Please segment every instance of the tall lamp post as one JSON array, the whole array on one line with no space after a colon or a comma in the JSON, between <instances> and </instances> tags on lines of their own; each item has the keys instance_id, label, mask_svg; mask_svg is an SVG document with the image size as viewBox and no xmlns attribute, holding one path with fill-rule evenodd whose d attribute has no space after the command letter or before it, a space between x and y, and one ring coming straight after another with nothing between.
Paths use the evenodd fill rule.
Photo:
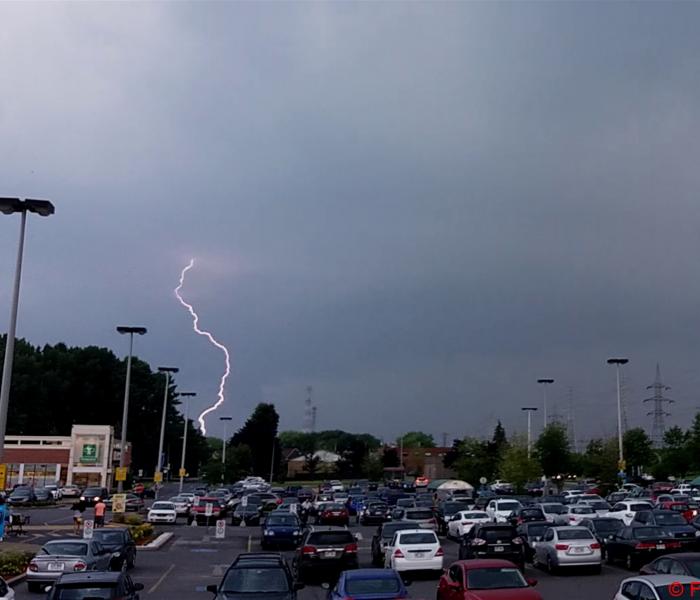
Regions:
<instances>
[{"instance_id":1,"label":"tall lamp post","mask_svg":"<svg viewBox=\"0 0 700 600\"><path fill-rule=\"evenodd\" d=\"M544 428L546 428L548 424L547 407L547 385L550 385L554 383L554 379L548 378L542 378L537 380L537 384L542 384L543 388L543 410Z\"/></svg>"},{"instance_id":2,"label":"tall lamp post","mask_svg":"<svg viewBox=\"0 0 700 600\"><path fill-rule=\"evenodd\" d=\"M170 375L176 373L180 370L175 367L158 367L158 371L165 374L165 387L161 425L158 454L154 474L154 482L159 483L162 481L162 467L163 455L164 437L166 421L167 405L169 393Z\"/></svg>"},{"instance_id":3,"label":"tall lamp post","mask_svg":"<svg viewBox=\"0 0 700 600\"><path fill-rule=\"evenodd\" d=\"M20 232L14 280L10 317L6 342L2 378L0 385L0 463L4 460L4 446L13 364L21 276L27 212L31 212L46 217L55 213L54 205L49 201L45 200L29 199L21 200L17 198L0 198L0 212L9 215L19 212L21 216Z\"/></svg>"},{"instance_id":4,"label":"tall lamp post","mask_svg":"<svg viewBox=\"0 0 700 600\"><path fill-rule=\"evenodd\" d=\"M527 454L529 460L531 456L531 417L533 412L539 410L535 407L522 407L521 410L527 412Z\"/></svg>"},{"instance_id":5,"label":"tall lamp post","mask_svg":"<svg viewBox=\"0 0 700 600\"><path fill-rule=\"evenodd\" d=\"M228 416L223 416L218 419L224 423L224 433L222 449L222 464L223 466L221 480L223 484L225 481L226 456L227 436L227 422L232 421L232 417Z\"/></svg>"},{"instance_id":6,"label":"tall lamp post","mask_svg":"<svg viewBox=\"0 0 700 600\"><path fill-rule=\"evenodd\" d=\"M126 458L126 444L129 400L130 390L131 369L133 349L133 338L134 334L143 335L147 333L147 329L143 327L118 326L116 329L119 334L129 334L129 353L128 355L125 388L121 433L120 454L119 466L122 470L125 466ZM124 488L123 481L119 479L118 484L118 493L122 493Z\"/></svg>"},{"instance_id":7,"label":"tall lamp post","mask_svg":"<svg viewBox=\"0 0 700 600\"><path fill-rule=\"evenodd\" d=\"M181 462L179 473L179 493L182 493L184 482L185 473L186 473L185 467L186 447L189 418L189 398L196 396L196 392L183 392L178 395L185 398L185 417L182 449Z\"/></svg>"},{"instance_id":8,"label":"tall lamp post","mask_svg":"<svg viewBox=\"0 0 700 600\"><path fill-rule=\"evenodd\" d=\"M624 461L623 448L622 420L621 401L620 372L620 366L628 363L630 359L624 358L611 358L606 361L611 365L615 365L616 369L617 395L617 415L618 437L618 467L619 471L624 471L626 466Z\"/></svg>"}]
</instances>

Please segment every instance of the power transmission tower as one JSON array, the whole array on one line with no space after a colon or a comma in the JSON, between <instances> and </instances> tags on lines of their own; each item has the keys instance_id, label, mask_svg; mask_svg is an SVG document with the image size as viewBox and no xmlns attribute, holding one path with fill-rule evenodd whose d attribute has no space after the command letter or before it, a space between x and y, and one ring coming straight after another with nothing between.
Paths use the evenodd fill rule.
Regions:
<instances>
[{"instance_id":1,"label":"power transmission tower","mask_svg":"<svg viewBox=\"0 0 700 600\"><path fill-rule=\"evenodd\" d=\"M311 433L314 425L313 422L314 419L312 401L312 395L313 389L311 385L306 388L307 393L307 397L305 401L304 418L304 427L303 429L305 433Z\"/></svg>"},{"instance_id":2,"label":"power transmission tower","mask_svg":"<svg viewBox=\"0 0 700 600\"><path fill-rule=\"evenodd\" d=\"M665 417L671 415L664 409L664 403L670 404L675 401L663 396L664 392L672 388L662 383L659 364L657 363L654 383L646 388L653 390L653 396L644 400L643 402L653 402L653 410L647 413L647 416L653 416L652 434L651 437L654 448L661 448L663 444L663 439L665 431Z\"/></svg>"},{"instance_id":3,"label":"power transmission tower","mask_svg":"<svg viewBox=\"0 0 700 600\"><path fill-rule=\"evenodd\" d=\"M312 413L311 430L312 433L315 433L316 429L317 415L317 407L313 405L312 409Z\"/></svg>"}]
</instances>

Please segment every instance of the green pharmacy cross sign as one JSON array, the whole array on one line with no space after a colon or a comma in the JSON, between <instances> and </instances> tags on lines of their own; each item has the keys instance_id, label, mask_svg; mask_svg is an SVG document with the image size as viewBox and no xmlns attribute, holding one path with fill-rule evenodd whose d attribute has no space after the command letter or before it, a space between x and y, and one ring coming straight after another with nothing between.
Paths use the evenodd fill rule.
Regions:
<instances>
[{"instance_id":1,"label":"green pharmacy cross sign","mask_svg":"<svg viewBox=\"0 0 700 600\"><path fill-rule=\"evenodd\" d=\"M97 444L84 444L82 447L81 462L86 463L93 463L97 462L98 458L97 453Z\"/></svg>"}]
</instances>

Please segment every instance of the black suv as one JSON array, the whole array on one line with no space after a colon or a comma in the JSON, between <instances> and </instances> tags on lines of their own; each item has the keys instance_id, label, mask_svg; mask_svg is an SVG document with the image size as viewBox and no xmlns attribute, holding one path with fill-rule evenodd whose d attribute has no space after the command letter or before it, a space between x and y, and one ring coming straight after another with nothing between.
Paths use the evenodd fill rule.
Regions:
<instances>
[{"instance_id":1,"label":"black suv","mask_svg":"<svg viewBox=\"0 0 700 600\"><path fill-rule=\"evenodd\" d=\"M322 571L332 570L336 572L358 568L358 548L355 537L348 529L337 527L316 527L309 528L303 537L302 542L293 559L294 570L299 581L305 581L313 574Z\"/></svg>"},{"instance_id":2,"label":"black suv","mask_svg":"<svg viewBox=\"0 0 700 600\"><path fill-rule=\"evenodd\" d=\"M551 527L551 523L544 521L530 521L520 524L517 528L518 535L523 541L523 546L524 556L527 561L531 562L534 555L534 550L537 543L542 540L544 533L547 528Z\"/></svg>"},{"instance_id":3,"label":"black suv","mask_svg":"<svg viewBox=\"0 0 700 600\"><path fill-rule=\"evenodd\" d=\"M216 600L229 600L237 598L248 598L253 595L276 600L297 600L297 590L302 588L303 584L295 583L288 565L282 555L277 553L242 553L236 559L223 576L221 583L208 585L206 589L215 595Z\"/></svg>"},{"instance_id":4,"label":"black suv","mask_svg":"<svg viewBox=\"0 0 700 600\"><path fill-rule=\"evenodd\" d=\"M511 525L490 523L492 524L476 524L461 540L459 551L459 559L490 558L499 558L510 561L516 564L522 569L524 565L524 544L515 527Z\"/></svg>"},{"instance_id":5,"label":"black suv","mask_svg":"<svg viewBox=\"0 0 700 600\"><path fill-rule=\"evenodd\" d=\"M368 502L366 507L361 513L359 519L360 525L381 524L390 519L390 515L391 509L387 503L379 501L375 501L371 502Z\"/></svg>"},{"instance_id":6,"label":"black suv","mask_svg":"<svg viewBox=\"0 0 700 600\"><path fill-rule=\"evenodd\" d=\"M87 507L93 507L96 503L98 499L105 500L108 498L108 492L106 488L102 487L86 487L83 491L79 499L84 502Z\"/></svg>"},{"instance_id":7,"label":"black suv","mask_svg":"<svg viewBox=\"0 0 700 600\"><path fill-rule=\"evenodd\" d=\"M128 528L117 528L107 527L93 530L93 539L101 543L103 547L113 553L113 557L109 567L114 570L120 570L124 565L127 569L131 569L135 566L136 558L136 546L134 541Z\"/></svg>"},{"instance_id":8,"label":"black suv","mask_svg":"<svg viewBox=\"0 0 700 600\"><path fill-rule=\"evenodd\" d=\"M511 524L516 526L528 522L546 521L546 517L541 508L526 506L515 511L509 520Z\"/></svg>"}]
</instances>

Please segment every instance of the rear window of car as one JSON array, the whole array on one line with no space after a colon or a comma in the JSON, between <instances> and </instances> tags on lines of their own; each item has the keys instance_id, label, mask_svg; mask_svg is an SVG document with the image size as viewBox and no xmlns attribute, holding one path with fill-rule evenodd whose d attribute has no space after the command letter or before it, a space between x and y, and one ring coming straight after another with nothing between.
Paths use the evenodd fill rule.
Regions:
<instances>
[{"instance_id":1,"label":"rear window of car","mask_svg":"<svg viewBox=\"0 0 700 600\"><path fill-rule=\"evenodd\" d=\"M543 512L550 514L563 514L566 509L564 505L560 504L543 504L542 507Z\"/></svg>"},{"instance_id":2,"label":"rear window of car","mask_svg":"<svg viewBox=\"0 0 700 600\"><path fill-rule=\"evenodd\" d=\"M88 546L84 543L72 542L48 542L42 549L42 554L56 555L79 556L83 556L87 555Z\"/></svg>"},{"instance_id":3,"label":"rear window of car","mask_svg":"<svg viewBox=\"0 0 700 600\"><path fill-rule=\"evenodd\" d=\"M297 518L292 515L269 515L266 521L266 525L279 525L294 526L298 524Z\"/></svg>"},{"instance_id":4,"label":"rear window of car","mask_svg":"<svg viewBox=\"0 0 700 600\"><path fill-rule=\"evenodd\" d=\"M537 508L533 509L534 508L530 508L526 509L522 509L520 514L524 516L540 516L543 514L541 510Z\"/></svg>"},{"instance_id":5,"label":"rear window of car","mask_svg":"<svg viewBox=\"0 0 700 600\"><path fill-rule=\"evenodd\" d=\"M438 543L437 537L431 532L417 532L415 533L407 533L399 534L399 538L398 543L404 545L427 544L433 544Z\"/></svg>"},{"instance_id":6,"label":"rear window of car","mask_svg":"<svg viewBox=\"0 0 700 600\"><path fill-rule=\"evenodd\" d=\"M416 520L425 520L433 518L433 514L431 510L408 510L406 513L406 518Z\"/></svg>"},{"instance_id":7,"label":"rear window of car","mask_svg":"<svg viewBox=\"0 0 700 600\"><path fill-rule=\"evenodd\" d=\"M343 509L344 509L344 505L337 503L326 503L324 506L324 510L339 511Z\"/></svg>"},{"instance_id":8,"label":"rear window of car","mask_svg":"<svg viewBox=\"0 0 700 600\"><path fill-rule=\"evenodd\" d=\"M446 514L453 514L459 511L464 510L468 508L467 504L463 502L446 502L443 506L443 512Z\"/></svg>"},{"instance_id":9,"label":"rear window of car","mask_svg":"<svg viewBox=\"0 0 700 600\"><path fill-rule=\"evenodd\" d=\"M618 531L624 527L624 523L620 520L614 519L607 519L605 520L593 520L592 522L595 530L600 533L613 532Z\"/></svg>"},{"instance_id":10,"label":"rear window of car","mask_svg":"<svg viewBox=\"0 0 700 600\"><path fill-rule=\"evenodd\" d=\"M412 529L416 527L412 524L406 523L393 523L391 524L387 524L383 526L381 536L384 539L389 539L393 538L394 533L401 530Z\"/></svg>"},{"instance_id":11,"label":"rear window of car","mask_svg":"<svg viewBox=\"0 0 700 600\"><path fill-rule=\"evenodd\" d=\"M537 537L541 537L544 533L545 529L550 525L546 524L543 524L541 525L532 525L528 526L526 531L529 536Z\"/></svg>"},{"instance_id":12,"label":"rear window of car","mask_svg":"<svg viewBox=\"0 0 700 600\"><path fill-rule=\"evenodd\" d=\"M387 577L362 579L354 577L346 580L345 586L345 590L349 596L362 595L389 594L397 594L400 590L400 584L396 577Z\"/></svg>"},{"instance_id":13,"label":"rear window of car","mask_svg":"<svg viewBox=\"0 0 700 600\"><path fill-rule=\"evenodd\" d=\"M501 527L499 528L490 528L482 529L479 533L479 537L486 540L489 543L494 543L498 540L503 540L512 539L516 536L516 532L514 528L505 528Z\"/></svg>"},{"instance_id":14,"label":"rear window of car","mask_svg":"<svg viewBox=\"0 0 700 600\"><path fill-rule=\"evenodd\" d=\"M662 525L687 525L686 521L680 514L676 513L657 514L655 517L657 524Z\"/></svg>"},{"instance_id":15,"label":"rear window of car","mask_svg":"<svg viewBox=\"0 0 700 600\"><path fill-rule=\"evenodd\" d=\"M501 511L511 510L512 511L517 510L520 506L519 502L513 501L507 501L503 502L497 502L496 510Z\"/></svg>"},{"instance_id":16,"label":"rear window of car","mask_svg":"<svg viewBox=\"0 0 700 600\"><path fill-rule=\"evenodd\" d=\"M577 505L571 507L570 512L573 514L592 514L595 512L592 506L581 506Z\"/></svg>"},{"instance_id":17,"label":"rear window of car","mask_svg":"<svg viewBox=\"0 0 700 600\"><path fill-rule=\"evenodd\" d=\"M632 529L633 533L633 537L638 539L651 538L666 537L666 532L660 527L636 527Z\"/></svg>"},{"instance_id":18,"label":"rear window of car","mask_svg":"<svg viewBox=\"0 0 700 600\"><path fill-rule=\"evenodd\" d=\"M118 544L122 543L124 539L124 535L122 531L111 531L107 529L99 529L93 532L94 538L106 544Z\"/></svg>"},{"instance_id":19,"label":"rear window of car","mask_svg":"<svg viewBox=\"0 0 700 600\"><path fill-rule=\"evenodd\" d=\"M650 505L646 503L636 503L630 505L630 511L639 511L648 510L650 507Z\"/></svg>"},{"instance_id":20,"label":"rear window of car","mask_svg":"<svg viewBox=\"0 0 700 600\"><path fill-rule=\"evenodd\" d=\"M558 530L557 534L558 540L589 540L594 539L593 535L589 530L580 528L573 528L569 529L562 529Z\"/></svg>"},{"instance_id":21,"label":"rear window of car","mask_svg":"<svg viewBox=\"0 0 700 600\"><path fill-rule=\"evenodd\" d=\"M62 585L58 586L52 597L57 600L81 600L86 599L103 600L107 600L115 597L116 587L115 583L108 582L102 583L96 583L92 582L88 585L81 583Z\"/></svg>"},{"instance_id":22,"label":"rear window of car","mask_svg":"<svg viewBox=\"0 0 700 600\"><path fill-rule=\"evenodd\" d=\"M289 591L289 582L285 571L280 568L258 568L245 567L241 568L230 569L227 573L220 590L225 593L252 593L259 594L284 593Z\"/></svg>"},{"instance_id":23,"label":"rear window of car","mask_svg":"<svg viewBox=\"0 0 700 600\"><path fill-rule=\"evenodd\" d=\"M463 512L462 514L462 518L465 519L482 519L489 518L487 513L483 512Z\"/></svg>"},{"instance_id":24,"label":"rear window of car","mask_svg":"<svg viewBox=\"0 0 700 600\"><path fill-rule=\"evenodd\" d=\"M319 546L329 545L336 546L350 544L355 542L353 535L348 531L322 531L311 533L307 541L308 545Z\"/></svg>"}]
</instances>

